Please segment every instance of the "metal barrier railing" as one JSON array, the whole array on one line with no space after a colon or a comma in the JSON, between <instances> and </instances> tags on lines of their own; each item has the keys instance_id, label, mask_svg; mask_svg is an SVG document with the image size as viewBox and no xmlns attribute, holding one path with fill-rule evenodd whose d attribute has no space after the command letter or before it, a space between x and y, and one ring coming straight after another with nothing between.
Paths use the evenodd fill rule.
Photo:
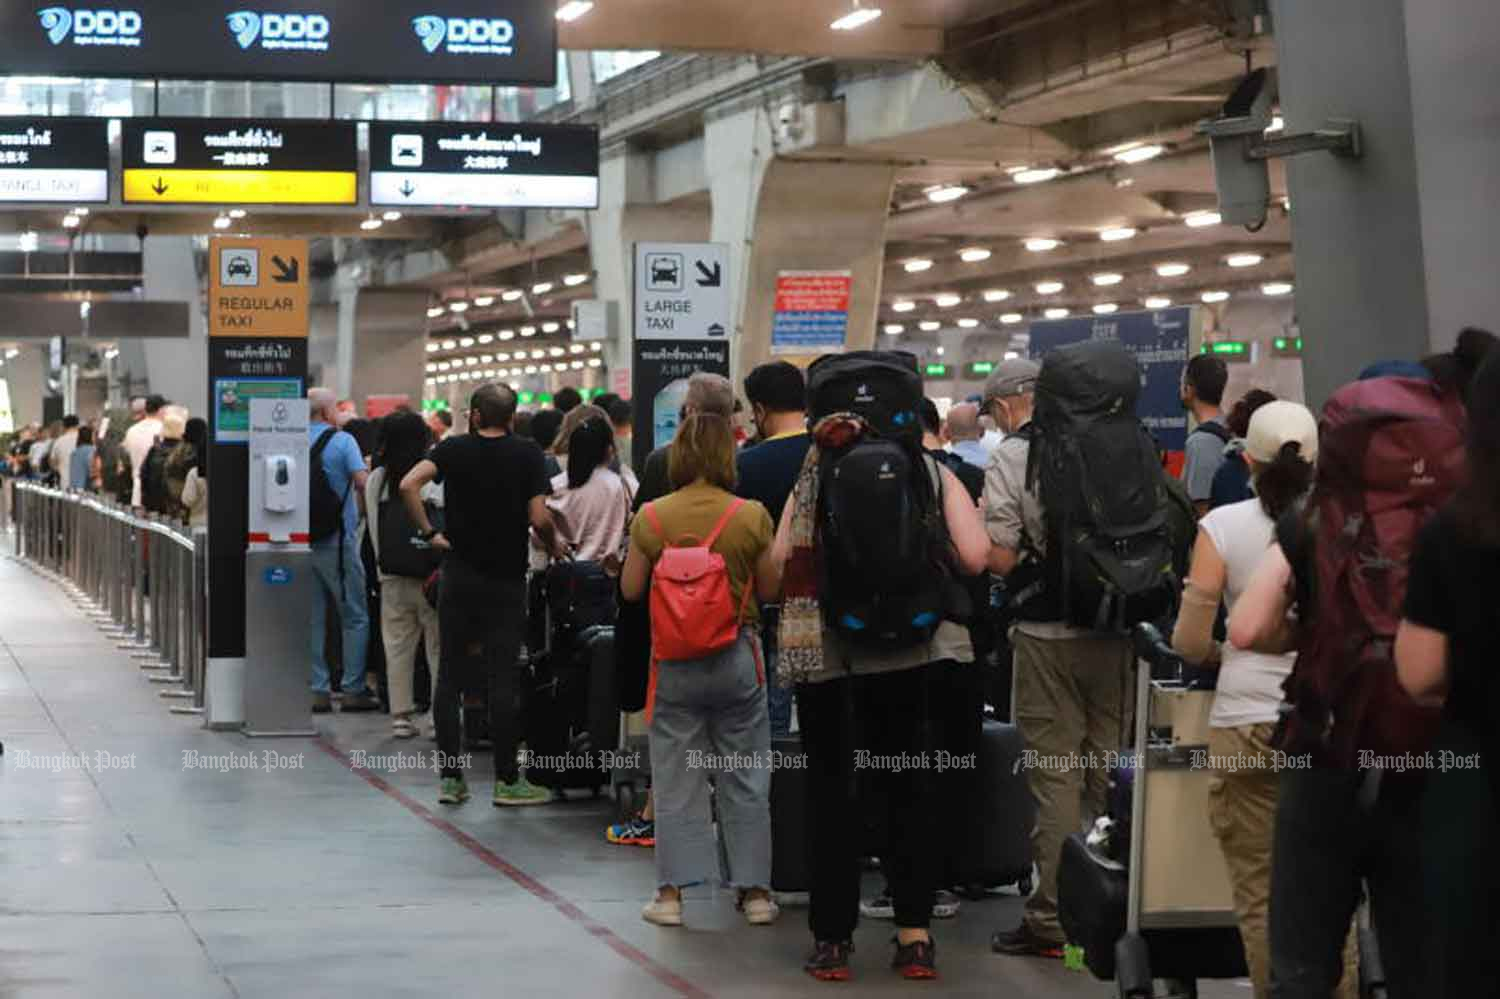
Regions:
<instances>
[{"instance_id":1,"label":"metal barrier railing","mask_svg":"<svg viewBox=\"0 0 1500 999\"><path fill-rule=\"evenodd\" d=\"M207 530L173 524L154 514L138 515L118 503L87 493L60 490L16 480L12 493L16 557L56 581L103 631L130 652L151 681L165 685L161 697L184 702L171 707L173 713L202 713L204 703L207 638Z\"/></svg>"}]
</instances>

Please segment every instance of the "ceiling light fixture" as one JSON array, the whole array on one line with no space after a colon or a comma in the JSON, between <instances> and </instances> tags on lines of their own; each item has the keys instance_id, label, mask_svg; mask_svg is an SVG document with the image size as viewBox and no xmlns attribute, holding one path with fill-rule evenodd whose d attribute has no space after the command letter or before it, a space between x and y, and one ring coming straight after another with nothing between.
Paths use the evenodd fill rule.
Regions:
<instances>
[{"instance_id":1,"label":"ceiling light fixture","mask_svg":"<svg viewBox=\"0 0 1500 999\"><path fill-rule=\"evenodd\" d=\"M902 324L886 324L884 327L884 333L888 335L897 335L903 333L906 327Z\"/></svg>"},{"instance_id":2,"label":"ceiling light fixture","mask_svg":"<svg viewBox=\"0 0 1500 999\"><path fill-rule=\"evenodd\" d=\"M553 334L558 332L562 328L559 322L547 322L542 324L541 328L541 332L545 334Z\"/></svg>"},{"instance_id":3,"label":"ceiling light fixture","mask_svg":"<svg viewBox=\"0 0 1500 999\"><path fill-rule=\"evenodd\" d=\"M587 283L590 279L590 275L586 273L576 273L564 276L563 280L563 284L568 287L575 287Z\"/></svg>"},{"instance_id":4,"label":"ceiling light fixture","mask_svg":"<svg viewBox=\"0 0 1500 999\"><path fill-rule=\"evenodd\" d=\"M1217 290L1210 290L1202 292L1201 299L1204 303L1212 304L1222 302L1227 300L1230 296L1229 291Z\"/></svg>"},{"instance_id":5,"label":"ceiling light fixture","mask_svg":"<svg viewBox=\"0 0 1500 999\"><path fill-rule=\"evenodd\" d=\"M1048 237L1033 237L1025 240L1023 245L1027 251L1034 252L1048 252L1056 248L1061 245L1061 241L1057 239Z\"/></svg>"},{"instance_id":6,"label":"ceiling light fixture","mask_svg":"<svg viewBox=\"0 0 1500 999\"><path fill-rule=\"evenodd\" d=\"M1069 309L1060 307L1055 307L1046 309L1044 315L1046 319L1053 320L1065 318L1069 315Z\"/></svg>"},{"instance_id":7,"label":"ceiling light fixture","mask_svg":"<svg viewBox=\"0 0 1500 999\"><path fill-rule=\"evenodd\" d=\"M1012 179L1019 184L1033 184L1048 181L1058 176L1062 172L1058 168L1050 167L1043 168L1032 168L1021 170L1012 174Z\"/></svg>"},{"instance_id":8,"label":"ceiling light fixture","mask_svg":"<svg viewBox=\"0 0 1500 999\"><path fill-rule=\"evenodd\" d=\"M1232 254L1226 258L1226 263L1233 268L1242 268L1251 267L1257 265L1263 261L1264 257L1258 253L1248 252L1246 253Z\"/></svg>"},{"instance_id":9,"label":"ceiling light fixture","mask_svg":"<svg viewBox=\"0 0 1500 999\"><path fill-rule=\"evenodd\" d=\"M893 303L891 307L894 312L900 313L904 313L912 311L916 308L916 302L908 300L901 300Z\"/></svg>"},{"instance_id":10,"label":"ceiling light fixture","mask_svg":"<svg viewBox=\"0 0 1500 999\"><path fill-rule=\"evenodd\" d=\"M583 344L575 343L569 346L569 353L574 354L580 354L584 353L586 349Z\"/></svg>"},{"instance_id":11,"label":"ceiling light fixture","mask_svg":"<svg viewBox=\"0 0 1500 999\"><path fill-rule=\"evenodd\" d=\"M448 350L450 351L456 349L458 345L456 340L451 339L443 340L441 345L444 350Z\"/></svg>"},{"instance_id":12,"label":"ceiling light fixture","mask_svg":"<svg viewBox=\"0 0 1500 999\"><path fill-rule=\"evenodd\" d=\"M1218 211L1201 211L1189 214L1183 220L1185 225L1194 228L1201 228L1219 225L1223 219Z\"/></svg>"},{"instance_id":13,"label":"ceiling light fixture","mask_svg":"<svg viewBox=\"0 0 1500 999\"><path fill-rule=\"evenodd\" d=\"M232 224L232 220L226 215L221 214L215 218L212 224L214 229L219 230L227 230Z\"/></svg>"},{"instance_id":14,"label":"ceiling light fixture","mask_svg":"<svg viewBox=\"0 0 1500 999\"><path fill-rule=\"evenodd\" d=\"M1158 144L1134 144L1126 148L1114 153L1113 157L1116 161L1127 164L1136 164L1153 159L1165 152L1165 147Z\"/></svg>"},{"instance_id":15,"label":"ceiling light fixture","mask_svg":"<svg viewBox=\"0 0 1500 999\"><path fill-rule=\"evenodd\" d=\"M597 368L602 367L603 363L602 359L597 357L591 357L588 361L588 367L593 368Z\"/></svg>"},{"instance_id":16,"label":"ceiling light fixture","mask_svg":"<svg viewBox=\"0 0 1500 999\"><path fill-rule=\"evenodd\" d=\"M1115 313L1119 308L1116 303L1109 302L1105 303L1098 303L1092 306L1092 310L1095 314L1102 315L1107 315Z\"/></svg>"},{"instance_id":17,"label":"ceiling light fixture","mask_svg":"<svg viewBox=\"0 0 1500 999\"><path fill-rule=\"evenodd\" d=\"M1116 285L1123 281L1123 275L1112 272L1103 272L1092 275L1091 279L1093 284L1097 286L1104 287Z\"/></svg>"},{"instance_id":18,"label":"ceiling light fixture","mask_svg":"<svg viewBox=\"0 0 1500 999\"><path fill-rule=\"evenodd\" d=\"M516 335L514 330L507 329L499 331L498 335L499 341L508 341L514 339Z\"/></svg>"},{"instance_id":19,"label":"ceiling light fixture","mask_svg":"<svg viewBox=\"0 0 1500 999\"><path fill-rule=\"evenodd\" d=\"M67 229L77 228L81 222L81 217L73 214L66 214L62 220L62 225Z\"/></svg>"},{"instance_id":20,"label":"ceiling light fixture","mask_svg":"<svg viewBox=\"0 0 1500 999\"><path fill-rule=\"evenodd\" d=\"M447 307L450 312L457 314L461 314L469 310L470 306L467 301L460 300L449 303Z\"/></svg>"},{"instance_id":21,"label":"ceiling light fixture","mask_svg":"<svg viewBox=\"0 0 1500 999\"><path fill-rule=\"evenodd\" d=\"M959 199L970 193L970 188L964 185L948 184L946 185L938 185L927 188L924 193L930 202L937 203L948 203Z\"/></svg>"},{"instance_id":22,"label":"ceiling light fixture","mask_svg":"<svg viewBox=\"0 0 1500 999\"><path fill-rule=\"evenodd\" d=\"M1263 132L1268 134L1282 131L1285 126L1284 117L1279 114L1274 114L1270 123Z\"/></svg>"},{"instance_id":23,"label":"ceiling light fixture","mask_svg":"<svg viewBox=\"0 0 1500 999\"><path fill-rule=\"evenodd\" d=\"M588 14L595 6L594 0L568 0L556 10L556 20L563 22L573 22Z\"/></svg>"},{"instance_id":24,"label":"ceiling light fixture","mask_svg":"<svg viewBox=\"0 0 1500 999\"><path fill-rule=\"evenodd\" d=\"M1179 277L1188 273L1191 269L1189 264L1178 262L1169 262L1158 265L1155 269L1156 273L1160 276L1169 278L1174 277Z\"/></svg>"},{"instance_id":25,"label":"ceiling light fixture","mask_svg":"<svg viewBox=\"0 0 1500 999\"><path fill-rule=\"evenodd\" d=\"M919 323L919 329L925 332L933 332L941 329L942 325L939 321L926 320Z\"/></svg>"},{"instance_id":26,"label":"ceiling light fixture","mask_svg":"<svg viewBox=\"0 0 1500 999\"><path fill-rule=\"evenodd\" d=\"M511 289L503 292L501 296L502 301L507 302L513 302L523 298L524 292L518 289Z\"/></svg>"},{"instance_id":27,"label":"ceiling light fixture","mask_svg":"<svg viewBox=\"0 0 1500 999\"><path fill-rule=\"evenodd\" d=\"M1262 293L1267 296L1274 297L1283 296L1289 294L1294 290L1294 286L1290 283L1284 282L1269 282L1261 286Z\"/></svg>"},{"instance_id":28,"label":"ceiling light fixture","mask_svg":"<svg viewBox=\"0 0 1500 999\"><path fill-rule=\"evenodd\" d=\"M403 216L401 211L394 210L388 210L383 213L382 218L384 222L395 222L400 221Z\"/></svg>"},{"instance_id":29,"label":"ceiling light fixture","mask_svg":"<svg viewBox=\"0 0 1500 999\"><path fill-rule=\"evenodd\" d=\"M470 348L475 345L475 341L473 337L469 336L466 336L459 339L459 346L462 348Z\"/></svg>"},{"instance_id":30,"label":"ceiling light fixture","mask_svg":"<svg viewBox=\"0 0 1500 999\"><path fill-rule=\"evenodd\" d=\"M956 322L960 328L967 329L977 328L980 324L980 320L973 318L961 318Z\"/></svg>"},{"instance_id":31,"label":"ceiling light fixture","mask_svg":"<svg viewBox=\"0 0 1500 999\"><path fill-rule=\"evenodd\" d=\"M435 319L444 315L446 310L443 306L434 306L427 309L427 317L430 319Z\"/></svg>"},{"instance_id":32,"label":"ceiling light fixture","mask_svg":"<svg viewBox=\"0 0 1500 999\"><path fill-rule=\"evenodd\" d=\"M430 341L425 346L426 352L431 353L438 351L440 348L440 344Z\"/></svg>"},{"instance_id":33,"label":"ceiling light fixture","mask_svg":"<svg viewBox=\"0 0 1500 999\"><path fill-rule=\"evenodd\" d=\"M942 308L951 308L960 304L963 300L963 296L953 293L943 293L934 297L934 302L937 307Z\"/></svg>"},{"instance_id":34,"label":"ceiling light fixture","mask_svg":"<svg viewBox=\"0 0 1500 999\"><path fill-rule=\"evenodd\" d=\"M992 255L992 251L986 248L980 247L972 247L961 250L959 255L961 260L966 263L978 263L988 260Z\"/></svg>"},{"instance_id":35,"label":"ceiling light fixture","mask_svg":"<svg viewBox=\"0 0 1500 999\"><path fill-rule=\"evenodd\" d=\"M532 293L536 295L544 295L552 291L554 286L552 282L542 282L532 286Z\"/></svg>"},{"instance_id":36,"label":"ceiling light fixture","mask_svg":"<svg viewBox=\"0 0 1500 999\"><path fill-rule=\"evenodd\" d=\"M382 220L372 215L360 223L360 229L367 231L371 231L378 230L384 224Z\"/></svg>"},{"instance_id":37,"label":"ceiling light fixture","mask_svg":"<svg viewBox=\"0 0 1500 999\"><path fill-rule=\"evenodd\" d=\"M1057 294L1063 290L1065 286L1062 282L1053 280L1036 283L1035 288L1038 294L1045 295Z\"/></svg>"},{"instance_id":38,"label":"ceiling light fixture","mask_svg":"<svg viewBox=\"0 0 1500 999\"><path fill-rule=\"evenodd\" d=\"M990 289L983 292L984 301L991 303L1005 301L1011 297L1011 291L1003 289Z\"/></svg>"},{"instance_id":39,"label":"ceiling light fixture","mask_svg":"<svg viewBox=\"0 0 1500 999\"><path fill-rule=\"evenodd\" d=\"M1001 315L999 318L1001 323L1005 325L1012 325L1017 324L1023 321L1025 317L1020 313L1014 312L1010 312Z\"/></svg>"},{"instance_id":40,"label":"ceiling light fixture","mask_svg":"<svg viewBox=\"0 0 1500 999\"><path fill-rule=\"evenodd\" d=\"M852 9L847 13L839 17L830 23L830 28L837 31L851 31L859 28L881 17L883 12L880 7L868 7L862 6L860 0L852 0Z\"/></svg>"},{"instance_id":41,"label":"ceiling light fixture","mask_svg":"<svg viewBox=\"0 0 1500 999\"><path fill-rule=\"evenodd\" d=\"M536 327L528 325L520 327L519 332L522 337L533 337L536 333Z\"/></svg>"},{"instance_id":42,"label":"ceiling light fixture","mask_svg":"<svg viewBox=\"0 0 1500 999\"><path fill-rule=\"evenodd\" d=\"M602 344L596 341L590 343L590 350L594 352L600 352L602 349Z\"/></svg>"},{"instance_id":43,"label":"ceiling light fixture","mask_svg":"<svg viewBox=\"0 0 1500 999\"><path fill-rule=\"evenodd\" d=\"M919 273L930 269L933 265L933 260L922 258L915 258L906 261L903 266L906 273Z\"/></svg>"},{"instance_id":44,"label":"ceiling light fixture","mask_svg":"<svg viewBox=\"0 0 1500 999\"><path fill-rule=\"evenodd\" d=\"M475 298L473 304L479 308L487 308L493 306L495 301L495 297L491 295L486 295Z\"/></svg>"},{"instance_id":45,"label":"ceiling light fixture","mask_svg":"<svg viewBox=\"0 0 1500 999\"><path fill-rule=\"evenodd\" d=\"M1131 227L1117 227L1104 229L1099 232L1100 241L1109 242L1114 242L1127 240L1132 238L1138 234L1138 229Z\"/></svg>"},{"instance_id":46,"label":"ceiling light fixture","mask_svg":"<svg viewBox=\"0 0 1500 999\"><path fill-rule=\"evenodd\" d=\"M1169 297L1161 296L1153 296L1145 299L1143 303L1146 308L1155 310L1169 308L1173 302Z\"/></svg>"}]
</instances>

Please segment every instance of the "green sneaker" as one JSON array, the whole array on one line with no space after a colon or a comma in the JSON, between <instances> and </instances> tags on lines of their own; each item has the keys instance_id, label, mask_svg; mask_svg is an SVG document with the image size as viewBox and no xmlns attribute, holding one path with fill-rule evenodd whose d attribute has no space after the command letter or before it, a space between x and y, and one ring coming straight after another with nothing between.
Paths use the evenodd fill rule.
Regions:
<instances>
[{"instance_id":1,"label":"green sneaker","mask_svg":"<svg viewBox=\"0 0 1500 999\"><path fill-rule=\"evenodd\" d=\"M551 792L547 789L532 784L523 775L511 783L496 781L492 803L497 807L536 805L548 803L552 798Z\"/></svg>"},{"instance_id":2,"label":"green sneaker","mask_svg":"<svg viewBox=\"0 0 1500 999\"><path fill-rule=\"evenodd\" d=\"M460 804L467 800L470 796L466 783L463 778L444 778L441 782L438 800L439 804Z\"/></svg>"}]
</instances>

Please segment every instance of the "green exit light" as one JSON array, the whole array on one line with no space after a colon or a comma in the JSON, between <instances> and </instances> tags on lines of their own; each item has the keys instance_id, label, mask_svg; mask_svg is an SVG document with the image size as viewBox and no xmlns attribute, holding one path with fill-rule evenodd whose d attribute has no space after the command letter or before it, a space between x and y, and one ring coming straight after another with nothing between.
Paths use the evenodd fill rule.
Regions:
<instances>
[{"instance_id":1,"label":"green exit light","mask_svg":"<svg viewBox=\"0 0 1500 999\"><path fill-rule=\"evenodd\" d=\"M949 367L945 364L940 364L934 363L925 365L924 372L927 377L938 378L946 378L949 373Z\"/></svg>"},{"instance_id":2,"label":"green exit light","mask_svg":"<svg viewBox=\"0 0 1500 999\"><path fill-rule=\"evenodd\" d=\"M1249 343L1242 341L1218 341L1203 344L1202 353L1226 357L1243 357L1248 355L1250 351Z\"/></svg>"},{"instance_id":3,"label":"green exit light","mask_svg":"<svg viewBox=\"0 0 1500 999\"><path fill-rule=\"evenodd\" d=\"M450 409L449 401L441 399L424 399L421 406L422 412L427 413L438 411L446 411Z\"/></svg>"},{"instance_id":4,"label":"green exit light","mask_svg":"<svg viewBox=\"0 0 1500 999\"><path fill-rule=\"evenodd\" d=\"M518 403L523 406L530 405L535 402L535 394L529 391L521 391L518 396Z\"/></svg>"},{"instance_id":5,"label":"green exit light","mask_svg":"<svg viewBox=\"0 0 1500 999\"><path fill-rule=\"evenodd\" d=\"M976 362L971 365L972 372L976 375L987 375L992 374L995 369L995 362Z\"/></svg>"},{"instance_id":6,"label":"green exit light","mask_svg":"<svg viewBox=\"0 0 1500 999\"><path fill-rule=\"evenodd\" d=\"M1279 356L1295 357L1301 355L1303 351L1303 338L1299 337L1280 337L1274 338L1273 343L1274 352Z\"/></svg>"}]
</instances>

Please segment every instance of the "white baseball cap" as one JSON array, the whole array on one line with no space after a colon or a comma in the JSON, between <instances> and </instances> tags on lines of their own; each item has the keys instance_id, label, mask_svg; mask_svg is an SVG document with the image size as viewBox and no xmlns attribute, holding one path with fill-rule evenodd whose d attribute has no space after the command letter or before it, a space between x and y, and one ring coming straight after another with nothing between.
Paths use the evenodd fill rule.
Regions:
<instances>
[{"instance_id":1,"label":"white baseball cap","mask_svg":"<svg viewBox=\"0 0 1500 999\"><path fill-rule=\"evenodd\" d=\"M1318 450L1318 424L1310 410L1299 404L1283 400L1268 403L1256 410L1251 419L1246 442L1246 451L1255 461L1265 464L1273 462L1287 443L1298 444L1301 457L1310 463L1316 461Z\"/></svg>"}]
</instances>

